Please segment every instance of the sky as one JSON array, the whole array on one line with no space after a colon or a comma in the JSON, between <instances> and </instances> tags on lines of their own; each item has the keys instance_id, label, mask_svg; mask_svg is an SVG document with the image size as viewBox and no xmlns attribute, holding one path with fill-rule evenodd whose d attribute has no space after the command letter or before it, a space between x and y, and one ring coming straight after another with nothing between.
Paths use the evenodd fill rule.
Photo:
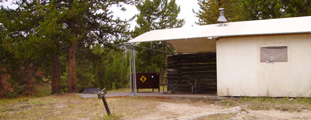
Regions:
<instances>
[{"instance_id":1,"label":"sky","mask_svg":"<svg viewBox=\"0 0 311 120\"><path fill-rule=\"evenodd\" d=\"M185 25L182 27L188 27L197 26L195 23L198 19L192 11L192 8L194 11L198 11L199 9L198 1L196 0L176 0L176 4L180 6L181 10L181 11L179 14L178 18L183 19L185 19ZM120 17L122 19L129 19L135 15L136 14L138 14L138 12L135 6L126 5L126 11L124 12L120 10L116 6L112 7L112 11L114 12L114 16L116 17ZM0 5L9 6L14 7L9 3L16 0L7 0L7 2L4 1L6 0L2 0L2 4L0 1ZM130 29L134 29L135 25L136 25L136 21L134 19L131 24L131 25Z\"/></svg>"},{"instance_id":2,"label":"sky","mask_svg":"<svg viewBox=\"0 0 311 120\"><path fill-rule=\"evenodd\" d=\"M176 4L180 6L181 10L178 17L180 19L185 19L185 25L182 27L188 27L197 26L195 23L198 19L192 11L192 8L194 11L198 11L199 10L199 6L197 0L176 0ZM112 7L112 9L114 13L115 17L119 17L122 19L129 19L135 15L136 14L138 14L138 12L135 6L125 5L126 11L124 12L120 10L116 7ZM131 24L131 28L129 29L133 29L134 28L136 24L135 20L133 20Z\"/></svg>"}]
</instances>

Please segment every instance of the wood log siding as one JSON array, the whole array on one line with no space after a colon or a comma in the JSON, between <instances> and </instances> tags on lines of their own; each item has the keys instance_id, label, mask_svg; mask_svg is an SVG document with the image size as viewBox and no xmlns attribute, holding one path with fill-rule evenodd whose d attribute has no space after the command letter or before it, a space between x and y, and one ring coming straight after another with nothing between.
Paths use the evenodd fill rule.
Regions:
<instances>
[{"instance_id":1,"label":"wood log siding","mask_svg":"<svg viewBox=\"0 0 311 120\"><path fill-rule=\"evenodd\" d=\"M167 57L167 75L168 83L170 84L176 82L174 81L182 80L186 80L192 82L196 79L199 81L198 86L205 87L212 87L216 88L217 79L216 66L216 55L215 51L210 53L204 53L190 54L186 54L170 56ZM183 86L183 83L178 86Z\"/></svg>"}]
</instances>

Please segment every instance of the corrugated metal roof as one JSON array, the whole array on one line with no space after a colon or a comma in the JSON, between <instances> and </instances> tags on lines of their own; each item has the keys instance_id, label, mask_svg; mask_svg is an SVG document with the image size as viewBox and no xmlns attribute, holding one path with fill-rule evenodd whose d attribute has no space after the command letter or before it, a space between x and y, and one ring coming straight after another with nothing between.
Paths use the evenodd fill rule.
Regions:
<instances>
[{"instance_id":1,"label":"corrugated metal roof","mask_svg":"<svg viewBox=\"0 0 311 120\"><path fill-rule=\"evenodd\" d=\"M207 25L188 28L179 28L169 29L155 30L147 32L129 41L128 43L143 42L156 41L179 40L191 39L198 38L220 37L237 36L261 35L278 34L282 34L305 33L311 33L311 16L307 16L305 17L297 17L287 18L275 19L255 20L251 21L231 22L226 23L225 26L220 26L220 24L213 24Z\"/></svg>"}]
</instances>

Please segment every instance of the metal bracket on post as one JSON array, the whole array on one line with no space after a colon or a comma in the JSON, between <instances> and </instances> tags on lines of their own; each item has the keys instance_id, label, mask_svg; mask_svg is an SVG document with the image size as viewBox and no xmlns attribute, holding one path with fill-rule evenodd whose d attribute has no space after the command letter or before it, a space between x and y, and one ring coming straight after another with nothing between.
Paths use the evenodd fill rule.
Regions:
<instances>
[{"instance_id":1,"label":"metal bracket on post","mask_svg":"<svg viewBox=\"0 0 311 120\"><path fill-rule=\"evenodd\" d=\"M108 104L105 98L105 96L107 93L106 89L104 88L97 94L99 99L101 99L102 98L104 105L108 115L111 115L110 108L109 110Z\"/></svg>"}]
</instances>

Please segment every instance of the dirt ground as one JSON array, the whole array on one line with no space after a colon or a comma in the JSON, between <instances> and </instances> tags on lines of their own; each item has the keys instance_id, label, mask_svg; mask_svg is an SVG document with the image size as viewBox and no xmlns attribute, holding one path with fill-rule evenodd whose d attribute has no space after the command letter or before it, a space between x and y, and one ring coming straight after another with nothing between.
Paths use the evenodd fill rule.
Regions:
<instances>
[{"instance_id":1,"label":"dirt ground","mask_svg":"<svg viewBox=\"0 0 311 120\"><path fill-rule=\"evenodd\" d=\"M220 103L221 101L212 101L200 100L185 98L181 99L175 98L170 98L169 100L165 100L161 102L157 101L155 103L155 109L140 116L126 117L122 119L144 120L173 119L179 118L185 116L192 116L196 114L208 113L212 113L214 114L220 111L229 107ZM248 104L243 104L243 103L239 105L243 110L235 114L219 114L196 118L201 120L210 119L234 119L238 120L243 119L285 119L283 120L290 119L311 119L311 113L310 109L306 109L301 111L289 111L291 110L285 111L272 109L268 110L252 110L248 106ZM291 105L289 106L295 107L295 105Z\"/></svg>"},{"instance_id":2,"label":"dirt ground","mask_svg":"<svg viewBox=\"0 0 311 120\"><path fill-rule=\"evenodd\" d=\"M113 116L107 116L105 109L101 100L94 98L83 99L78 94L64 94L62 95L54 95L38 98L25 98L0 100L0 119L6 120L15 119L33 119L44 120L48 119L89 120L113 119L120 120L160 120L177 119L186 116L191 116L201 114L205 114L210 116L203 116L195 119L201 120L210 119L269 119L311 119L311 99L293 99L295 100L284 98L280 99L266 98L249 98L231 99L219 101L201 98L182 98L160 97L121 97L107 98L108 104ZM237 113L221 114L217 114L217 111L221 111L228 108L236 107L237 106L241 107L241 111Z\"/></svg>"}]
</instances>

